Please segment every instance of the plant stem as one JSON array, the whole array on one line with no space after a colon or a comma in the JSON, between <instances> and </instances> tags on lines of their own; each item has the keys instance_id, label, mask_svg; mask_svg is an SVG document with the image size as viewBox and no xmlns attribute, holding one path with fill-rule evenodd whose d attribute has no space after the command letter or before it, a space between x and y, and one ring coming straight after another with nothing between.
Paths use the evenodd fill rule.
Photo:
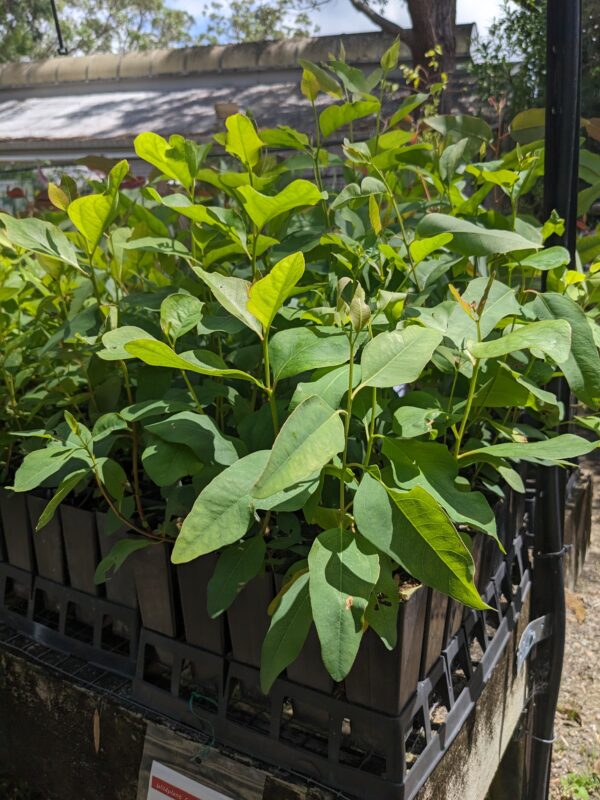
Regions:
<instances>
[{"instance_id":1,"label":"plant stem","mask_svg":"<svg viewBox=\"0 0 600 800\"><path fill-rule=\"evenodd\" d=\"M139 477L139 445L138 430L136 422L131 422L130 427L132 442L132 481L135 505L142 524L145 529L149 527L142 505ZM133 397L126 363L122 360L120 363L124 376L124 383L129 405L133 405Z\"/></svg>"},{"instance_id":2,"label":"plant stem","mask_svg":"<svg viewBox=\"0 0 600 800\"><path fill-rule=\"evenodd\" d=\"M349 375L347 404L344 425L344 446L342 460L342 466L340 479L339 496L340 520L340 529L342 529L345 510L345 484L344 479L347 466L348 444L349 430L351 418L353 398L353 379L354 357L354 350L355 340L351 333L349 336L350 352L349 367Z\"/></svg>"},{"instance_id":3,"label":"plant stem","mask_svg":"<svg viewBox=\"0 0 600 800\"><path fill-rule=\"evenodd\" d=\"M469 386L467 401L454 447L454 454L455 458L459 458L460 449L466 428L474 397L479 369L480 364L480 360L476 359L474 364L471 378Z\"/></svg>"},{"instance_id":4,"label":"plant stem","mask_svg":"<svg viewBox=\"0 0 600 800\"><path fill-rule=\"evenodd\" d=\"M196 393L187 375L185 370L180 370L182 376L188 390L195 404L197 412L201 414L205 413L203 408L200 403Z\"/></svg>"},{"instance_id":5,"label":"plant stem","mask_svg":"<svg viewBox=\"0 0 600 800\"><path fill-rule=\"evenodd\" d=\"M265 385L267 392L268 400L271 412L274 433L276 437L279 430L279 425L277 408L274 389L271 383L270 361L269 356L268 335L268 331L265 331L265 335L262 342L263 352L263 357L265 377Z\"/></svg>"},{"instance_id":6,"label":"plant stem","mask_svg":"<svg viewBox=\"0 0 600 800\"><path fill-rule=\"evenodd\" d=\"M376 416L377 388L372 386L371 418L370 418L367 448L365 458L365 466L369 466L371 457L374 440L374 433Z\"/></svg>"}]
</instances>

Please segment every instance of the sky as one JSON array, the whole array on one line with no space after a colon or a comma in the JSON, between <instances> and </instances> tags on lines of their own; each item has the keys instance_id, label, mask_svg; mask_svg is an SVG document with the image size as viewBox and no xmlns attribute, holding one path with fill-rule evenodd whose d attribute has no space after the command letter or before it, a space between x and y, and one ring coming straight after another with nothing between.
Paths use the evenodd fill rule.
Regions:
<instances>
[{"instance_id":1,"label":"sky","mask_svg":"<svg viewBox=\"0 0 600 800\"><path fill-rule=\"evenodd\" d=\"M348 0L331 0L318 12L317 23L320 28L320 35L359 32L376 29L367 19L353 8ZM476 22L480 34L484 34L494 17L498 15L503 0L457 0L457 19L458 23ZM206 0L166 0L169 6L187 11L198 20L198 29L202 30L202 11ZM409 27L409 17L404 3L400 0L389 0L385 15L402 26ZM221 0L223 5L227 5L226 0Z\"/></svg>"}]
</instances>

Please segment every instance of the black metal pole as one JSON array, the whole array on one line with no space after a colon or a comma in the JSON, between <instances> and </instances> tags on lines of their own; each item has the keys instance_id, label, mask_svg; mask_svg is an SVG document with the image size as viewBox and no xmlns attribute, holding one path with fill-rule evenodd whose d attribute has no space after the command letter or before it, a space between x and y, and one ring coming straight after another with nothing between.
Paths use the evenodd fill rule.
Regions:
<instances>
[{"instance_id":1,"label":"black metal pole","mask_svg":"<svg viewBox=\"0 0 600 800\"><path fill-rule=\"evenodd\" d=\"M559 468L540 468L541 497L541 520L536 532L532 606L532 619L550 614L552 629L551 637L540 643L531 666L535 692L531 717L528 781L528 800L547 800L549 789L549 782L554 735L554 722L562 672L565 640L565 609L563 559L563 535L565 484L564 471ZM569 248L573 264L575 256L580 123L581 31L581 0L547 0L547 71L546 94L544 205L546 217L555 209L565 221L565 232L553 242ZM554 387L568 415L570 395L564 378ZM543 272L543 290L546 282Z\"/></svg>"},{"instance_id":2,"label":"black metal pole","mask_svg":"<svg viewBox=\"0 0 600 800\"><path fill-rule=\"evenodd\" d=\"M58 55L67 55L68 51L64 43L57 10L55 0L50 0L53 17L57 36L58 44Z\"/></svg>"}]
</instances>

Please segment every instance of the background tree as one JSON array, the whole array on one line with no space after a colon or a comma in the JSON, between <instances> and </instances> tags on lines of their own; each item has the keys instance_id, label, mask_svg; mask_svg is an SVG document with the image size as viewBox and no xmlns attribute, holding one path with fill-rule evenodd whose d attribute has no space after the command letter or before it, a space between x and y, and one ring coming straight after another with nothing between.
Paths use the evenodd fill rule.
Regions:
<instances>
[{"instance_id":1,"label":"background tree","mask_svg":"<svg viewBox=\"0 0 600 800\"><path fill-rule=\"evenodd\" d=\"M63 35L70 54L83 54L101 52L123 52L161 47L174 47L193 44L193 37L189 34L195 20L187 12L168 8L164 0L58 0L57 4ZM37 59L55 55L57 50L56 34L49 0L3 0L0 4L0 61L14 61L22 59Z\"/></svg>"},{"instance_id":2,"label":"background tree","mask_svg":"<svg viewBox=\"0 0 600 800\"><path fill-rule=\"evenodd\" d=\"M313 34L318 30L312 13L329 0L256 0L229 2L225 3L214 0L204 9L209 23L203 36L204 42L232 42L278 38ZM388 0L378 0L371 2L364 0L349 0L353 7L384 32L399 38L410 48L414 65L425 67L430 59L425 55L437 44L442 45L441 71L450 72L455 64L455 36L456 0L405 0L411 18L412 29L405 29L384 15Z\"/></svg>"}]
</instances>

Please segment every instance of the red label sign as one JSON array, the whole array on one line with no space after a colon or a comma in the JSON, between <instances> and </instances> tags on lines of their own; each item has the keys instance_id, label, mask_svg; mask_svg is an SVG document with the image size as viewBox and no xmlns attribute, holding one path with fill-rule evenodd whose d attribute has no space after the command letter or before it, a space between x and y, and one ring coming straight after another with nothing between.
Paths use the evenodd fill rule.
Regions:
<instances>
[{"instance_id":1,"label":"red label sign","mask_svg":"<svg viewBox=\"0 0 600 800\"><path fill-rule=\"evenodd\" d=\"M203 800L197 795L193 795L161 779L154 776L152 779L151 787L161 793L165 796L174 800Z\"/></svg>"}]
</instances>

